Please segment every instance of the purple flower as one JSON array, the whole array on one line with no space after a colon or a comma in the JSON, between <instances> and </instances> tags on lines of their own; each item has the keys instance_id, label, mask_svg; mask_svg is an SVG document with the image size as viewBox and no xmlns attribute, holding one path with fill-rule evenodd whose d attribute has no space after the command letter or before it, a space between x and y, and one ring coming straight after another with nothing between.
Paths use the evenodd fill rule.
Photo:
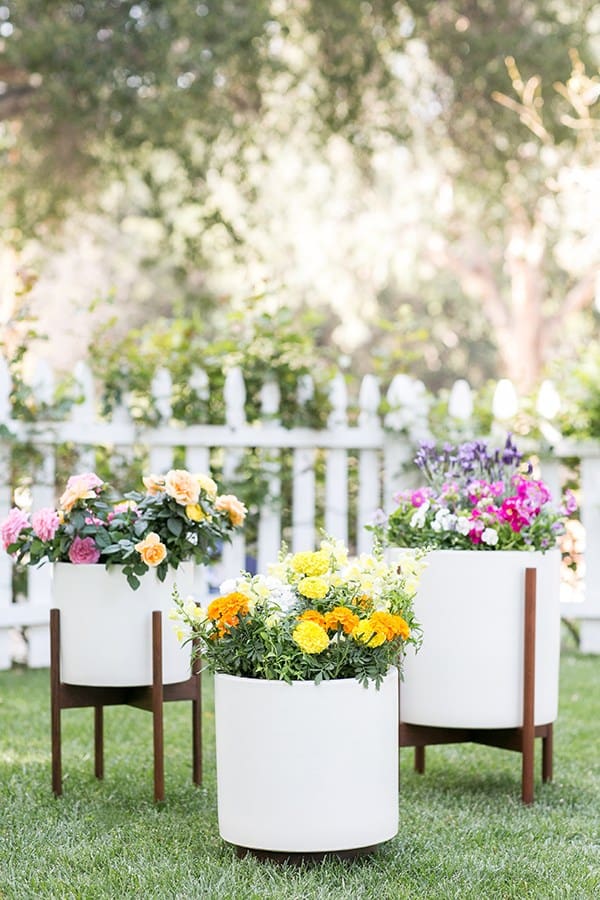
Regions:
<instances>
[{"instance_id":1,"label":"purple flower","mask_svg":"<svg viewBox=\"0 0 600 900\"><path fill-rule=\"evenodd\" d=\"M386 524L388 519L387 515L382 508L378 508L373 515L372 520L372 524L377 526L381 526Z\"/></svg>"},{"instance_id":2,"label":"purple flower","mask_svg":"<svg viewBox=\"0 0 600 900\"><path fill-rule=\"evenodd\" d=\"M74 538L68 553L71 563L76 564L94 564L98 562L100 557L100 553L94 541L91 537L86 537L82 538L78 536Z\"/></svg>"},{"instance_id":3,"label":"purple flower","mask_svg":"<svg viewBox=\"0 0 600 900\"><path fill-rule=\"evenodd\" d=\"M571 515L577 510L578 506L576 498L571 490L566 490L564 494L564 502L562 512L563 510L564 514Z\"/></svg>"},{"instance_id":4,"label":"purple flower","mask_svg":"<svg viewBox=\"0 0 600 900\"><path fill-rule=\"evenodd\" d=\"M43 508L33 514L31 521L32 527L35 534L41 541L51 541L55 535L60 523L60 519L55 509L51 508Z\"/></svg>"},{"instance_id":5,"label":"purple flower","mask_svg":"<svg viewBox=\"0 0 600 900\"><path fill-rule=\"evenodd\" d=\"M5 550L16 541L22 530L29 525L29 518L27 514L17 507L13 507L4 521L0 524L0 533Z\"/></svg>"}]
</instances>

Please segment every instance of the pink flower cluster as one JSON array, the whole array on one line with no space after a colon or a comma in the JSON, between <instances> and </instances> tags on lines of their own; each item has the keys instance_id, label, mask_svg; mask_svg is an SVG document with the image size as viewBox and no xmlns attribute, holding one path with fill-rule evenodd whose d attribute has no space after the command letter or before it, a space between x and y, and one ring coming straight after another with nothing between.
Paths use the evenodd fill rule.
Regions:
<instances>
[{"instance_id":1,"label":"pink flower cluster","mask_svg":"<svg viewBox=\"0 0 600 900\"><path fill-rule=\"evenodd\" d=\"M29 525L29 518L27 514L17 507L13 507L10 511L7 517L2 523L0 527L0 532L3 544L5 550L17 540L22 530Z\"/></svg>"}]
</instances>

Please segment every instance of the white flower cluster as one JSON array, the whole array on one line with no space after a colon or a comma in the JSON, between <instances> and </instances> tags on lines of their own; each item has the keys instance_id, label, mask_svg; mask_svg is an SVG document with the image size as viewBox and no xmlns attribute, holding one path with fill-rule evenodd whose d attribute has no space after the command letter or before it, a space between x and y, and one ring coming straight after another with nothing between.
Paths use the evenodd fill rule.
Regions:
<instances>
[{"instance_id":1,"label":"white flower cluster","mask_svg":"<svg viewBox=\"0 0 600 900\"><path fill-rule=\"evenodd\" d=\"M427 525L435 532L457 532L464 536L468 535L473 527L473 522L466 515L460 516L453 513L445 507L438 508L432 520L428 523L428 514L431 508L430 500L425 500L414 512L410 520L410 527L422 529ZM491 527L486 527L481 534L481 541L490 546L495 546L498 542L498 535L497 530Z\"/></svg>"}]
</instances>

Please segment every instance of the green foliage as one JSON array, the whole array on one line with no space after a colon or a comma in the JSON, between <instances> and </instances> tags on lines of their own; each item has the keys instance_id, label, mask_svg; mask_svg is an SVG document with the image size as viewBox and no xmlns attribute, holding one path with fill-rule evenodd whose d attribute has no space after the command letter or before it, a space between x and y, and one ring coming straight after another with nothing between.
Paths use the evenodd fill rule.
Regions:
<instances>
[{"instance_id":1,"label":"green foliage","mask_svg":"<svg viewBox=\"0 0 600 900\"><path fill-rule=\"evenodd\" d=\"M326 387L331 368L328 350L319 343L320 318L311 312L298 315L285 307L272 314L252 310L253 297L250 312L228 314L215 335L216 327L205 324L198 315L150 322L141 328L129 332L122 340L114 341L114 319L107 323L96 335L90 348L93 371L101 383L101 402L103 415L109 416L117 406L125 401L135 422L146 425L158 424L159 415L151 390L152 379L158 368L166 368L171 374L173 385L172 400L173 420L188 425L199 423L224 424L225 410L223 391L227 372L237 365L242 368L246 390L245 412L249 422L261 419L261 391L265 383L273 379L280 386L281 402L277 418L284 427L304 426L323 427L330 409ZM302 403L298 395L302 379L311 376L314 386L313 394ZM198 370L207 376L206 385L198 382Z\"/></svg>"}]
</instances>

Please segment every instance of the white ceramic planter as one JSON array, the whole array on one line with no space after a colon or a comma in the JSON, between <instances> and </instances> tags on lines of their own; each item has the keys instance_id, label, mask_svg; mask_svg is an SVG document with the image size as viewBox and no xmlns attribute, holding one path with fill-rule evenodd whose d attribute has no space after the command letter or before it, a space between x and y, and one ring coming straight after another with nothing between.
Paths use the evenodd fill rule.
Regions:
<instances>
[{"instance_id":1,"label":"white ceramic planter","mask_svg":"<svg viewBox=\"0 0 600 900\"><path fill-rule=\"evenodd\" d=\"M370 847L394 837L398 829L398 676L395 668L388 673L378 692L372 685L365 689L354 678L325 682L317 686L312 682L285 683L217 674L215 678L215 707L219 830L225 840L241 847L275 852L317 853Z\"/></svg>"},{"instance_id":2,"label":"white ceramic planter","mask_svg":"<svg viewBox=\"0 0 600 900\"><path fill-rule=\"evenodd\" d=\"M163 683L176 683L190 677L190 646L181 647L166 616L173 605L171 594L174 583L183 597L191 591L194 568L191 563L181 565L176 571L170 569L164 582L160 582L152 569L140 578L140 587L133 591L118 566L108 570L102 565L75 565L68 563L55 563L53 569L53 605L60 610L61 680L66 683L99 686L147 685L152 683L152 612L159 609L163 614L162 641Z\"/></svg>"},{"instance_id":3,"label":"white ceramic planter","mask_svg":"<svg viewBox=\"0 0 600 900\"><path fill-rule=\"evenodd\" d=\"M423 645L416 654L412 648L408 651L403 668L404 681L401 687L401 719L408 723L441 727L504 728L521 726L523 722L524 591L526 567L537 568L535 696L535 724L551 723L557 718L560 644L560 553L557 549L544 554L532 551L462 551L446 550L431 552L415 601L415 614L423 629ZM401 558L402 548L393 548L388 552L391 563Z\"/></svg>"}]
</instances>

